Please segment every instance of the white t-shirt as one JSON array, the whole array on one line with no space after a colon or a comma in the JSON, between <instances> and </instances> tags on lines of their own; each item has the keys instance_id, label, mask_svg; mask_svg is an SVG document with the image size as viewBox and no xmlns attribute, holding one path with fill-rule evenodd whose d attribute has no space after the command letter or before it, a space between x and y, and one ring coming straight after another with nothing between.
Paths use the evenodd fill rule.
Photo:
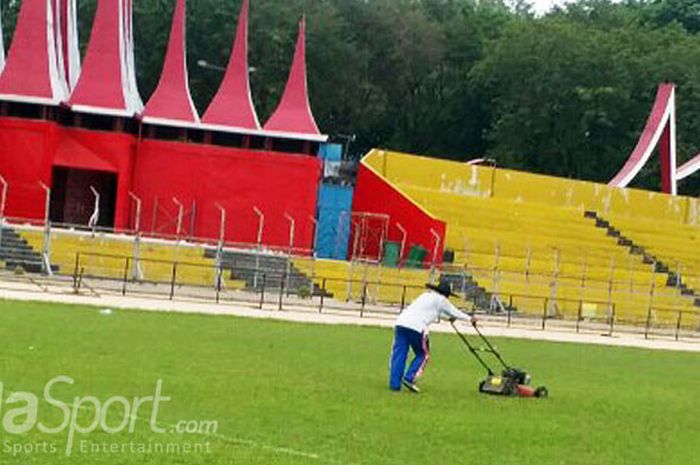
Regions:
<instances>
[{"instance_id":1,"label":"white t-shirt","mask_svg":"<svg viewBox=\"0 0 700 465\"><path fill-rule=\"evenodd\" d=\"M430 325L438 320L439 316L452 317L463 320L471 320L471 317L457 309L445 296L433 290L429 290L421 295L408 306L398 317L394 326L402 326L420 332L427 332Z\"/></svg>"}]
</instances>

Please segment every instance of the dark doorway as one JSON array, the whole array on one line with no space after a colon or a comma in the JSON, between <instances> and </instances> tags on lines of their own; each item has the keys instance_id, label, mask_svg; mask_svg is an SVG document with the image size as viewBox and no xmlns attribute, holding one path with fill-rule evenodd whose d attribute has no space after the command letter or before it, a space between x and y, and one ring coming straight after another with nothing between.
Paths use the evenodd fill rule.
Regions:
<instances>
[{"instance_id":1,"label":"dark doorway","mask_svg":"<svg viewBox=\"0 0 700 465\"><path fill-rule=\"evenodd\" d=\"M90 188L92 186L100 194L99 214L97 226L110 228L114 226L114 219L117 184L117 177L116 173L100 171L77 169L54 166L53 171L53 183L50 210L50 220L54 222L75 225L88 225L95 208L95 198Z\"/></svg>"}]
</instances>

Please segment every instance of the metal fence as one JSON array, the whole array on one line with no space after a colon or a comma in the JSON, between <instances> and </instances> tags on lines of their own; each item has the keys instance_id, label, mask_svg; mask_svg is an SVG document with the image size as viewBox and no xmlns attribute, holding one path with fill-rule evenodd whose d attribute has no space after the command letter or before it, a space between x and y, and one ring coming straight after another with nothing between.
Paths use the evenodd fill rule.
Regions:
<instances>
[{"instance_id":1,"label":"metal fence","mask_svg":"<svg viewBox=\"0 0 700 465\"><path fill-rule=\"evenodd\" d=\"M135 295L171 299L192 299L219 303L234 302L258 308L301 308L325 312L356 312L361 316L396 314L425 289L422 283L431 278L427 269L404 281L396 278L396 273L410 274L410 270L401 271L373 262L347 263L347 272L341 276L325 272L312 254L290 247L279 249L264 248L257 244L233 244L220 241L189 241L146 238L138 234L111 234L98 230L66 230L53 224L24 224L12 226L34 241L34 249L40 251L40 262L34 256L27 262L39 266L35 271L70 277L74 292L84 292L92 289L124 295ZM564 273L539 273L527 268L521 273L503 270L496 266L490 268L444 266L442 272L450 275L460 296L455 302L464 310L491 314L505 325L526 325L543 329L554 328L566 324L575 331L594 330L609 334L620 331L637 331L649 336L697 337L700 329L700 313L682 306L668 305L656 300L663 295L667 298L673 287L642 286L634 282L611 278L601 281ZM507 291L509 281L548 286L548 293ZM90 250L65 255L60 241L83 239ZM100 252L106 242L120 244L120 253L113 254ZM244 254L248 259L243 264L236 262L227 263L228 254ZM644 299L644 308L631 313L624 302L639 302ZM607 292L607 299L592 298L586 293L603 289ZM160 254L148 250L159 246L169 252ZM489 282L481 296L473 290ZM687 303L689 298L676 292L678 301ZM296 268L303 262L309 264L305 272ZM266 262L271 260L278 262L272 271Z\"/></svg>"},{"instance_id":2,"label":"metal fence","mask_svg":"<svg viewBox=\"0 0 700 465\"><path fill-rule=\"evenodd\" d=\"M247 286L231 288L225 284L225 274L230 271L219 267L185 262L146 259L143 264L159 266L170 271L167 279L136 279L133 274L132 257L80 252L76 256L72 279L74 291L81 292L87 288L127 295L147 296L171 299L194 299L222 303L238 303L261 309L265 308L279 310L300 308L320 312L352 312L362 317L397 314L409 304L413 297L425 290L423 285L356 279L346 279L318 274L308 283L291 281L286 272L272 273L251 268L235 270L239 273L258 276L255 286L249 278ZM662 336L678 339L700 337L700 316L698 312L657 306L649 310L644 317L632 318L621 316L614 302L558 298L558 304L567 304L577 309L573 314L551 315L552 298L521 294L503 294L504 304L500 309L480 309L473 296L461 294L455 302L465 311L486 314L507 327L518 326L546 329L567 328L574 331L594 331L611 336L617 332L639 332L645 337ZM351 298L330 295L329 288L352 285L360 291ZM196 270L208 273L214 278L209 285L192 283L187 275ZM514 302L527 300L542 310L538 313L517 311ZM594 314L585 314L585 304L595 303L606 311ZM102 271L91 265L89 274L84 265L95 259L107 264ZM370 298L370 288L382 290L374 298ZM398 299L383 300L377 296L387 295L398 296Z\"/></svg>"}]
</instances>

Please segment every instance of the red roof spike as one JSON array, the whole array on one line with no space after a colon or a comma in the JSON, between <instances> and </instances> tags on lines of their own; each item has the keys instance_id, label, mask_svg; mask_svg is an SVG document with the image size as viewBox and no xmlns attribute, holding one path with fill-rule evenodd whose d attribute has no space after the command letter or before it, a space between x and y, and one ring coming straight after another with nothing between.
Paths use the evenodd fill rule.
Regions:
<instances>
[{"instance_id":1,"label":"red roof spike","mask_svg":"<svg viewBox=\"0 0 700 465\"><path fill-rule=\"evenodd\" d=\"M65 82L64 51L64 40L63 42L64 33L63 29L65 24L63 20L65 16L63 6L63 0L51 0L51 4L53 17L52 19L54 27L53 28L53 38L55 47L55 51L54 60L55 58L58 73L61 79Z\"/></svg>"},{"instance_id":2,"label":"red roof spike","mask_svg":"<svg viewBox=\"0 0 700 465\"><path fill-rule=\"evenodd\" d=\"M248 50L248 13L249 9L248 0L243 0L240 10L238 24L230 57L223 80L217 92L206 111L202 119L203 123L230 127L259 130L260 124L252 100L249 81L249 74L247 54Z\"/></svg>"},{"instance_id":3,"label":"red roof spike","mask_svg":"<svg viewBox=\"0 0 700 465\"><path fill-rule=\"evenodd\" d=\"M131 13L130 0L99 0L82 71L75 87L69 103L74 110L92 113L126 116L131 116L141 110L139 94L130 81L129 67L132 62L133 49L129 42L129 18L124 17Z\"/></svg>"},{"instance_id":4,"label":"red roof spike","mask_svg":"<svg viewBox=\"0 0 700 465\"><path fill-rule=\"evenodd\" d=\"M177 0L173 14L171 32L160 80L156 89L146 105L143 115L144 122L173 124L184 123L195 124L199 122L199 117L192 101L188 83L188 77L186 61L185 0Z\"/></svg>"},{"instance_id":5,"label":"red roof spike","mask_svg":"<svg viewBox=\"0 0 700 465\"><path fill-rule=\"evenodd\" d=\"M77 15L76 0L53 0L57 3L58 18L56 30L57 34L60 38L60 54L62 58L61 63L62 72L65 78L68 89L73 89L77 81L80 70L80 57L77 26Z\"/></svg>"},{"instance_id":6,"label":"red roof spike","mask_svg":"<svg viewBox=\"0 0 700 465\"><path fill-rule=\"evenodd\" d=\"M124 50L126 50L126 62L127 76L126 85L129 107L136 113L140 112L143 108L143 104L137 88L135 62L134 44L133 23L133 0L122 0L123 4L124 12L122 20L123 23L125 43Z\"/></svg>"},{"instance_id":7,"label":"red roof spike","mask_svg":"<svg viewBox=\"0 0 700 465\"><path fill-rule=\"evenodd\" d=\"M305 21L303 17L300 23L294 58L287 83L284 92L276 110L268 120L264 127L266 131L284 132L288 133L318 135L320 134L311 110L308 97L306 70L305 43Z\"/></svg>"},{"instance_id":8,"label":"red roof spike","mask_svg":"<svg viewBox=\"0 0 700 465\"><path fill-rule=\"evenodd\" d=\"M0 99L54 105L63 101L66 95L65 84L59 72L53 23L53 0L26 0L22 3L13 40L0 80Z\"/></svg>"}]
</instances>

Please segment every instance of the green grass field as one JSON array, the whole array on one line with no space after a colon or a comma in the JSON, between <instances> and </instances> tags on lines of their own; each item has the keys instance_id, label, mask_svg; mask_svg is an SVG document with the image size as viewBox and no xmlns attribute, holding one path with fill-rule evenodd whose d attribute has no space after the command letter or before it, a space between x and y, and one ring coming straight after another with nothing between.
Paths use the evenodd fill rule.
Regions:
<instances>
[{"instance_id":1,"label":"green grass field","mask_svg":"<svg viewBox=\"0 0 700 465\"><path fill-rule=\"evenodd\" d=\"M475 386L483 374L454 335L433 335L432 358L422 382L423 394L393 393L386 388L387 363L392 333L387 329L310 325L224 317L119 311L105 317L96 308L0 301L0 381L3 385L1 410L2 463L35 464L411 464L696 464L700 402L700 355L694 354L503 339L495 340L507 359L532 371L536 384L547 384L552 396L547 400L498 398L477 394ZM67 429L55 434L42 433L36 425L24 434L8 434L7 425L31 422L19 409L30 404L7 398L18 390L38 396L38 422L57 428L67 414L43 398L45 383L59 375L71 377L75 384L56 383L50 394L69 405L75 397L93 396L102 403L112 396L124 396L124 401L154 394L157 380L162 379L162 395L172 398L159 407L157 422L161 427L185 421L217 421L217 435L181 434L168 427L166 433L152 433L147 419L151 408L142 407L133 432L74 434L72 456L66 457ZM115 402L106 410L105 423L114 426L122 422L125 405ZM97 411L90 407L76 409L76 424L88 426ZM94 451L90 448L105 443L117 449ZM186 447L200 448L187 454Z\"/></svg>"}]
</instances>

